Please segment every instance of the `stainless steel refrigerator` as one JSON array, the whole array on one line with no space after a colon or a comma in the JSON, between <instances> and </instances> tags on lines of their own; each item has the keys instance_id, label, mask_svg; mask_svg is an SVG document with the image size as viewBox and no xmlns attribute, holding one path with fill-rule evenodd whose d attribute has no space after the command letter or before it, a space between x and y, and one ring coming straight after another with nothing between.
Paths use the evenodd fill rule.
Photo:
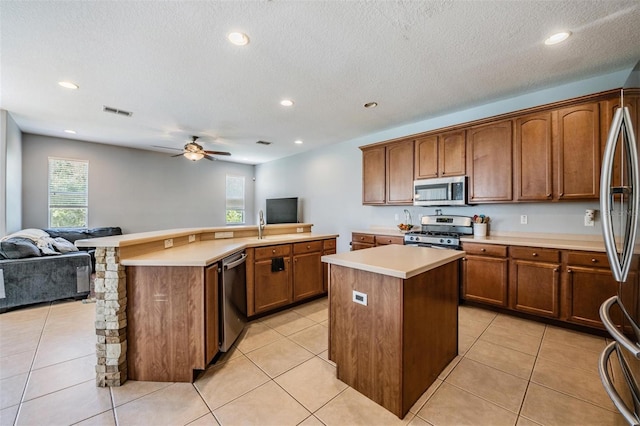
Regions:
<instances>
[{"instance_id":1,"label":"stainless steel refrigerator","mask_svg":"<svg viewBox=\"0 0 640 426\"><path fill-rule=\"evenodd\" d=\"M617 408L629 424L640 425L640 293L638 289L637 274L631 273L632 265L637 263L640 245L636 246L638 231L638 216L640 205L640 175L637 146L640 108L637 100L640 93L640 62L638 62L621 91L619 107L616 109L608 136L602 164L600 198L604 242L614 279L619 283L617 295L605 301L600 308L600 317L612 339L600 356L599 371L604 388ZM613 316L622 317L622 322L617 324L612 321Z\"/></svg>"}]
</instances>

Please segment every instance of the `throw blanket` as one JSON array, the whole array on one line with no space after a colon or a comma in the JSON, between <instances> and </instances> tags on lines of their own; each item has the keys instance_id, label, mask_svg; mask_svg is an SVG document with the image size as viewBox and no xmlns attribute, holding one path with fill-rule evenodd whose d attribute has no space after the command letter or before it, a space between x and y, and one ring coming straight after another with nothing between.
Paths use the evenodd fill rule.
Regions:
<instances>
[{"instance_id":1,"label":"throw blanket","mask_svg":"<svg viewBox=\"0 0 640 426\"><path fill-rule=\"evenodd\" d=\"M19 231L15 233L6 236L0 239L0 242L4 241L10 238L18 237L25 238L32 240L44 255L55 255L71 251L77 251L77 248L69 246L73 246L73 244L61 238L51 238L49 234L42 230L32 228Z\"/></svg>"}]
</instances>

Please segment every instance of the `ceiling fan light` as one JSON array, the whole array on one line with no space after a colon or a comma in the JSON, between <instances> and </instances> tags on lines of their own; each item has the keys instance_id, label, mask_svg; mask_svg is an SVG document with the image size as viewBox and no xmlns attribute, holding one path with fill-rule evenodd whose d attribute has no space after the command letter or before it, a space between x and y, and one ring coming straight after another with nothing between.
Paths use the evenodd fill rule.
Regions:
<instances>
[{"instance_id":1,"label":"ceiling fan light","mask_svg":"<svg viewBox=\"0 0 640 426\"><path fill-rule=\"evenodd\" d=\"M195 161L202 159L204 157L204 153L200 152L192 152L188 151L183 154L188 160Z\"/></svg>"}]
</instances>

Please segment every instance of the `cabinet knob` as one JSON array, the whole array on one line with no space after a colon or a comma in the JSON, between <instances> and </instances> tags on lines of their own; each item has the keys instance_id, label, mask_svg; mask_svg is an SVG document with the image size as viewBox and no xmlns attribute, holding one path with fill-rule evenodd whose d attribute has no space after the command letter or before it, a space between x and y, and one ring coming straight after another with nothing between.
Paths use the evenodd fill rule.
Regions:
<instances>
[{"instance_id":1,"label":"cabinet knob","mask_svg":"<svg viewBox=\"0 0 640 426\"><path fill-rule=\"evenodd\" d=\"M573 272L570 268L569 270L568 268L567 273L572 273Z\"/></svg>"},{"instance_id":2,"label":"cabinet knob","mask_svg":"<svg viewBox=\"0 0 640 426\"><path fill-rule=\"evenodd\" d=\"M552 194L551 193L547 193L546 196L547 198L551 198L552 196Z\"/></svg>"},{"instance_id":3,"label":"cabinet knob","mask_svg":"<svg viewBox=\"0 0 640 426\"><path fill-rule=\"evenodd\" d=\"M467 261L467 260L466 256L465 258L462 258L462 261Z\"/></svg>"},{"instance_id":4,"label":"cabinet knob","mask_svg":"<svg viewBox=\"0 0 640 426\"><path fill-rule=\"evenodd\" d=\"M535 252L533 252L532 255L533 257L537 257L539 255Z\"/></svg>"},{"instance_id":5,"label":"cabinet knob","mask_svg":"<svg viewBox=\"0 0 640 426\"><path fill-rule=\"evenodd\" d=\"M361 240L364 240L364 237L360 237Z\"/></svg>"},{"instance_id":6,"label":"cabinet knob","mask_svg":"<svg viewBox=\"0 0 640 426\"><path fill-rule=\"evenodd\" d=\"M272 253L276 253L276 250L274 249L273 248Z\"/></svg>"},{"instance_id":7,"label":"cabinet knob","mask_svg":"<svg viewBox=\"0 0 640 426\"><path fill-rule=\"evenodd\" d=\"M553 268L555 269L552 271L557 272L560 270L558 268Z\"/></svg>"},{"instance_id":8,"label":"cabinet knob","mask_svg":"<svg viewBox=\"0 0 640 426\"><path fill-rule=\"evenodd\" d=\"M486 249L485 248L481 248L480 252L481 251L482 252L486 252Z\"/></svg>"},{"instance_id":9,"label":"cabinet knob","mask_svg":"<svg viewBox=\"0 0 640 426\"><path fill-rule=\"evenodd\" d=\"M307 249L310 249L310 245L307 245Z\"/></svg>"},{"instance_id":10,"label":"cabinet knob","mask_svg":"<svg viewBox=\"0 0 640 426\"><path fill-rule=\"evenodd\" d=\"M597 263L598 262L597 259L593 258L591 260L592 263Z\"/></svg>"}]
</instances>

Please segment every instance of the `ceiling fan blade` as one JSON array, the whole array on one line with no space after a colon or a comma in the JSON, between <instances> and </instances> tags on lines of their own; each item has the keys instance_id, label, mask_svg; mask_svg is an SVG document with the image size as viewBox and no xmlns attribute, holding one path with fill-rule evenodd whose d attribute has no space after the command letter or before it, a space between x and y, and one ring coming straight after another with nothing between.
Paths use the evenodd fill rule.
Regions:
<instances>
[{"instance_id":1,"label":"ceiling fan blade","mask_svg":"<svg viewBox=\"0 0 640 426\"><path fill-rule=\"evenodd\" d=\"M171 156L172 158L175 157L183 156L183 153L181 153L179 154L173 155Z\"/></svg>"},{"instance_id":2,"label":"ceiling fan blade","mask_svg":"<svg viewBox=\"0 0 640 426\"><path fill-rule=\"evenodd\" d=\"M175 148L171 147L167 147L161 146L152 145L152 147L165 149L176 150L182 151L182 149Z\"/></svg>"},{"instance_id":3,"label":"ceiling fan blade","mask_svg":"<svg viewBox=\"0 0 640 426\"><path fill-rule=\"evenodd\" d=\"M205 154L203 158L204 158L211 161L216 161L216 159L210 156Z\"/></svg>"},{"instance_id":4,"label":"ceiling fan blade","mask_svg":"<svg viewBox=\"0 0 640 426\"><path fill-rule=\"evenodd\" d=\"M207 154L218 155L230 156L231 155L229 152L215 151L211 151L205 150L207 151L202 151Z\"/></svg>"}]
</instances>

